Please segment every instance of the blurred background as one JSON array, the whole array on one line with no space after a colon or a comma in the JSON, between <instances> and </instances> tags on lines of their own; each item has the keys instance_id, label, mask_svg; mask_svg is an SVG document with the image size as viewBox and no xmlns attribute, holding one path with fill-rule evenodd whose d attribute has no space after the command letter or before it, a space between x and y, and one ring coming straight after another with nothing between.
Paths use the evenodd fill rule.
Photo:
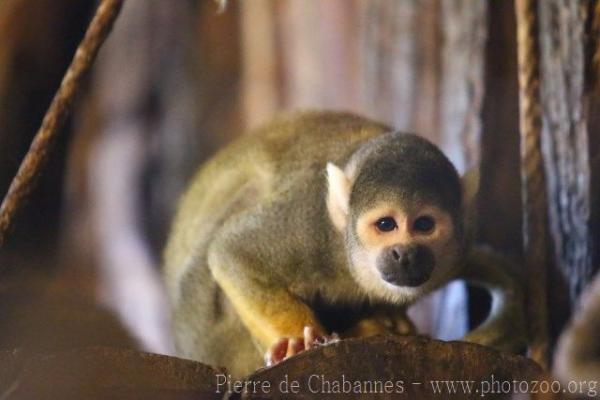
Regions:
<instances>
[{"instance_id":1,"label":"blurred background","mask_svg":"<svg viewBox=\"0 0 600 400\"><path fill-rule=\"evenodd\" d=\"M481 164L481 180L476 241L487 243L518 261L522 255L516 33L513 1L427 0L258 0L230 1L224 13L211 0L127 0L110 38L104 46L52 159L0 256L0 348L28 347L41 350L69 348L92 344L133 347L172 355L167 305L160 277L161 253L178 198L195 169L218 148L283 111L320 108L350 110L385 122L398 129L419 134L440 145L461 173ZM97 4L91 0L0 0L0 193L5 194ZM598 211L589 204L598 204L599 145L594 114L585 112L568 124L586 123L584 153L578 155L587 174L577 175L588 188L588 207L582 214L574 213L571 223L583 229L587 264L581 267L579 287L568 286L566 270L551 266L552 328L556 335L566 320L582 287L597 266ZM422 332L441 338L456 338L485 317L489 302L487 294L458 282L410 310ZM584 41L571 66L574 78L586 75ZM569 83L576 97L562 96L575 105L586 90L584 78ZM556 25L548 24L542 34L556 35ZM584 27L589 17L573 11ZM545 18L556 19L560 9L553 10ZM549 99L556 94L546 87Z\"/></svg>"}]
</instances>

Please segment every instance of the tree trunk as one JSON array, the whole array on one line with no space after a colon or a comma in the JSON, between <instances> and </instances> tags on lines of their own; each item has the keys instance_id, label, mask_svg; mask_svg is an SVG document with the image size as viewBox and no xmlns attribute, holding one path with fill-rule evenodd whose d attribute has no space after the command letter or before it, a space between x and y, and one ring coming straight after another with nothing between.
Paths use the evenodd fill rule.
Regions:
<instances>
[{"instance_id":1,"label":"tree trunk","mask_svg":"<svg viewBox=\"0 0 600 400\"><path fill-rule=\"evenodd\" d=\"M588 142L588 101L586 91L586 78L585 29L588 16L587 1L571 1L552 0L541 2L539 7L542 85L541 83L543 119L544 157L548 180L549 221L553 240L553 247L557 270L553 280L564 280L568 286L569 297L567 307L572 310L582 290L592 277L592 239L588 225L591 211L590 184L590 158Z\"/></svg>"}]
</instances>

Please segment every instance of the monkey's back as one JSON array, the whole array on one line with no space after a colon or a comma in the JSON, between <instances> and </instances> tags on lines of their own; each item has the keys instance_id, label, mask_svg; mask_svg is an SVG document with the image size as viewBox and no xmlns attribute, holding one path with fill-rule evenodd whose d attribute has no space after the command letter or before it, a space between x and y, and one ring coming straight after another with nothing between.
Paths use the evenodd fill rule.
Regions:
<instances>
[{"instance_id":1,"label":"monkey's back","mask_svg":"<svg viewBox=\"0 0 600 400\"><path fill-rule=\"evenodd\" d=\"M211 232L229 216L263 200L264 196L274 192L274 188L298 175L316 170L322 172L324 177L325 165L329 161L342 165L359 145L370 138L389 131L387 126L350 113L327 112L301 112L283 116L226 146L201 167L180 201L165 253L165 274L170 285L177 271L184 266L186 258L193 257L199 251L199 244L209 238ZM242 193L247 195L240 199Z\"/></svg>"},{"instance_id":2,"label":"monkey's back","mask_svg":"<svg viewBox=\"0 0 600 400\"><path fill-rule=\"evenodd\" d=\"M325 194L313 192L322 190L321 185L314 185L315 180L325 180L325 166L328 160L342 166L360 144L373 137L389 131L388 127L353 114L334 112L304 112L282 117L248 135L242 137L224 148L201 167L180 202L165 253L164 273L174 312L175 335L178 349L185 356L209 363L227 363L229 359L235 359L240 365L240 371L249 368L243 365L246 358L248 366L256 362L256 350L249 340L240 344L239 336L248 335L212 277L207 264L207 252L212 240L229 218L246 209L279 195L284 190L304 191L300 196L320 196L325 203ZM306 185L288 184L297 180L306 181ZM244 357L244 352L253 353Z\"/></svg>"}]
</instances>

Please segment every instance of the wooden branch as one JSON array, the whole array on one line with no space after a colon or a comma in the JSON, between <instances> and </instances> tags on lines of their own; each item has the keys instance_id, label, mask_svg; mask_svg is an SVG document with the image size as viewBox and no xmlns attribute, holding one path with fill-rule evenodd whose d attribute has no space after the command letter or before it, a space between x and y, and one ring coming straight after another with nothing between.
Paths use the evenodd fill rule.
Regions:
<instances>
[{"instance_id":1,"label":"wooden branch","mask_svg":"<svg viewBox=\"0 0 600 400\"><path fill-rule=\"evenodd\" d=\"M470 398L491 397L496 398L500 390L519 392L518 382L538 380L542 369L532 361L524 357L505 354L483 346L461 342L444 342L415 336L393 337L375 337L345 340L306 351L270 368L259 370L247 378L230 377L225 370L208 366L194 361L124 349L97 347L44 354L33 354L20 350L0 352L0 397L4 400L52 398L63 399L199 399L242 398L277 399L387 399ZM441 393L433 394L432 382L458 380L471 383L472 393L461 393L462 387L457 387L457 392L451 394L441 385ZM330 385L340 385L344 381L359 382L362 393L346 392L348 383L337 391ZM292 390L293 381L298 381L298 387Z\"/></svg>"},{"instance_id":2,"label":"wooden branch","mask_svg":"<svg viewBox=\"0 0 600 400\"><path fill-rule=\"evenodd\" d=\"M243 116L245 125L249 128L253 128L273 117L280 105L278 101L280 97L277 78L279 65L277 55L275 7L276 4L268 0L256 0L251 2L243 1L239 3L241 16L240 23L242 34L241 48L243 71Z\"/></svg>"},{"instance_id":3,"label":"wooden branch","mask_svg":"<svg viewBox=\"0 0 600 400\"><path fill-rule=\"evenodd\" d=\"M4 243L15 216L33 190L36 180L46 163L54 143L71 112L74 100L82 85L84 78L91 68L101 46L109 34L121 8L123 0L103 0L99 6L89 26L84 38L80 44L59 88L27 153L18 170L0 207L0 246Z\"/></svg>"},{"instance_id":4,"label":"wooden branch","mask_svg":"<svg viewBox=\"0 0 600 400\"><path fill-rule=\"evenodd\" d=\"M369 338L349 339L304 352L270 368L259 370L248 378L248 382L260 382L261 386L247 385L248 391L239 397L247 399L278 399L282 398L309 399L321 398L330 399L347 399L351 398L370 399L395 398L410 399L443 398L473 398L474 394L460 393L450 394L442 389L442 393L433 394L432 381L473 381L473 391L478 390L478 397L483 395L491 381L504 382L535 380L541 372L541 368L529 359L504 353L482 346L464 342L447 342L412 336L378 336ZM290 388L294 381L298 382L296 394ZM265 391L265 382L268 382L269 390ZM352 388L348 394L348 384Z\"/></svg>"},{"instance_id":5,"label":"wooden branch","mask_svg":"<svg viewBox=\"0 0 600 400\"><path fill-rule=\"evenodd\" d=\"M534 360L546 368L548 357L547 306L547 214L546 183L541 146L542 117L540 99L540 56L538 34L538 2L534 0L516 0L515 5L517 24L517 35L521 153L521 165L523 217L523 236L528 289L527 307L528 313L530 344L530 354Z\"/></svg>"},{"instance_id":6,"label":"wooden branch","mask_svg":"<svg viewBox=\"0 0 600 400\"><path fill-rule=\"evenodd\" d=\"M57 352L47 354L41 353L34 354L25 350L0 351L0 398L4 400L45 399L103 399L186 400L219 399L223 397L216 389L217 375L226 373L223 369L213 368L194 361L133 350L104 347L92 347L88 348Z\"/></svg>"}]
</instances>

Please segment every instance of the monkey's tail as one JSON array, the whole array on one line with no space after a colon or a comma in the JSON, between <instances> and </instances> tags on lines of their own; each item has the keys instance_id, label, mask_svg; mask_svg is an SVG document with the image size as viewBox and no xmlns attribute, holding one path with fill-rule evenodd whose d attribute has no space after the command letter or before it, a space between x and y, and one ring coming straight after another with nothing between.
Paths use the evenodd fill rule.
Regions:
<instances>
[{"instance_id":1,"label":"monkey's tail","mask_svg":"<svg viewBox=\"0 0 600 400\"><path fill-rule=\"evenodd\" d=\"M483 323L465 336L464 340L493 347L503 351L514 353L522 352L527 344L524 295L522 284L508 260L495 252L490 247L478 246L472 249L468 256L461 277L469 282L482 287L490 293L492 300L489 316Z\"/></svg>"}]
</instances>

